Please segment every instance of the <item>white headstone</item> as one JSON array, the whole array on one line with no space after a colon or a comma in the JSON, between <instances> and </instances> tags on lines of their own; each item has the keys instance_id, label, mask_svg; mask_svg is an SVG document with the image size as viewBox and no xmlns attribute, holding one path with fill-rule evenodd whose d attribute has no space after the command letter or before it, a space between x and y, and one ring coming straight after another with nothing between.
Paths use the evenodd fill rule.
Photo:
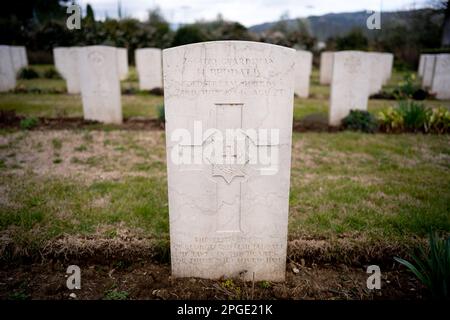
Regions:
<instances>
[{"instance_id":1,"label":"white headstone","mask_svg":"<svg viewBox=\"0 0 450 320\"><path fill-rule=\"evenodd\" d=\"M331 82L333 63L333 52L322 52L321 54L320 67L320 84L330 84Z\"/></svg>"},{"instance_id":2,"label":"white headstone","mask_svg":"<svg viewBox=\"0 0 450 320\"><path fill-rule=\"evenodd\" d=\"M119 75L120 80L125 80L128 76L129 69L128 68L128 50L125 48L117 48L118 63L118 67Z\"/></svg>"},{"instance_id":3,"label":"white headstone","mask_svg":"<svg viewBox=\"0 0 450 320\"><path fill-rule=\"evenodd\" d=\"M20 71L23 68L28 66L26 55L25 48L20 46L11 46L11 51L14 69L16 73Z\"/></svg>"},{"instance_id":4,"label":"white headstone","mask_svg":"<svg viewBox=\"0 0 450 320\"><path fill-rule=\"evenodd\" d=\"M63 78L66 79L65 68L65 57L67 53L68 48L64 47L57 47L53 48L53 54L54 64L56 69Z\"/></svg>"},{"instance_id":5,"label":"white headstone","mask_svg":"<svg viewBox=\"0 0 450 320\"><path fill-rule=\"evenodd\" d=\"M431 92L435 94L437 99L441 100L445 100L450 99L450 54L437 54L435 60L435 69L431 87Z\"/></svg>"},{"instance_id":6,"label":"white headstone","mask_svg":"<svg viewBox=\"0 0 450 320\"><path fill-rule=\"evenodd\" d=\"M309 96L310 77L312 68L312 59L313 57L311 52L307 51L300 50L296 52L295 80L295 87L294 91L299 97L306 98Z\"/></svg>"},{"instance_id":7,"label":"white headstone","mask_svg":"<svg viewBox=\"0 0 450 320\"><path fill-rule=\"evenodd\" d=\"M5 45L0 45L0 92L5 92L14 89L16 85L16 74L14 69L12 56L10 47Z\"/></svg>"},{"instance_id":8,"label":"white headstone","mask_svg":"<svg viewBox=\"0 0 450 320\"><path fill-rule=\"evenodd\" d=\"M80 85L80 69L78 61L79 57L79 52L82 47L60 47L53 49L54 59L55 66L58 71L66 81L67 90L69 94L78 94L81 92Z\"/></svg>"},{"instance_id":9,"label":"white headstone","mask_svg":"<svg viewBox=\"0 0 450 320\"><path fill-rule=\"evenodd\" d=\"M82 47L69 47L66 53L65 67L66 69L66 78L67 90L69 94L78 94L81 92L80 83L80 68L78 58L79 60L79 53Z\"/></svg>"},{"instance_id":10,"label":"white headstone","mask_svg":"<svg viewBox=\"0 0 450 320\"><path fill-rule=\"evenodd\" d=\"M28 67L28 59L27 54L26 47L22 46L20 47L21 51L21 58L23 67Z\"/></svg>"},{"instance_id":11,"label":"white headstone","mask_svg":"<svg viewBox=\"0 0 450 320\"><path fill-rule=\"evenodd\" d=\"M423 54L421 54L420 57L418 71L418 75L421 77L423 77L424 69L425 55Z\"/></svg>"},{"instance_id":12,"label":"white headstone","mask_svg":"<svg viewBox=\"0 0 450 320\"><path fill-rule=\"evenodd\" d=\"M285 277L292 126L293 110L295 53L293 49L262 43L242 41L217 41L182 46L164 50L164 93L165 104L171 252L172 274L176 277L196 277L217 279L223 276L260 280L283 281ZM230 130L236 130L237 136L232 136ZM221 138L226 140L224 148L221 144ZM211 155L212 146L217 152Z\"/></svg>"},{"instance_id":13,"label":"white headstone","mask_svg":"<svg viewBox=\"0 0 450 320\"><path fill-rule=\"evenodd\" d=\"M145 48L141 49L137 49L135 52L135 58L136 64L139 80L139 86L141 90L149 90L163 87L162 74L162 53L161 49L155 48Z\"/></svg>"},{"instance_id":14,"label":"white headstone","mask_svg":"<svg viewBox=\"0 0 450 320\"><path fill-rule=\"evenodd\" d=\"M369 58L370 64L370 69L365 72L370 74L369 94L376 94L382 89L383 81L386 75L386 69L384 61L384 58L382 54L377 52L368 52L367 54Z\"/></svg>"},{"instance_id":15,"label":"white headstone","mask_svg":"<svg viewBox=\"0 0 450 320\"><path fill-rule=\"evenodd\" d=\"M370 86L369 81L370 78L368 74L372 62L370 57L367 53L358 51L341 51L334 54L333 72L332 77L330 101L329 120L329 124L333 126L339 126L342 119L348 115L350 110L367 110L367 106Z\"/></svg>"},{"instance_id":16,"label":"white headstone","mask_svg":"<svg viewBox=\"0 0 450 320\"><path fill-rule=\"evenodd\" d=\"M93 120L108 123L122 123L121 95L119 75L117 68L117 51L115 47L101 46L89 46L79 49L78 59L80 71L81 90L84 118L87 120Z\"/></svg>"},{"instance_id":17,"label":"white headstone","mask_svg":"<svg viewBox=\"0 0 450 320\"><path fill-rule=\"evenodd\" d=\"M394 60L394 55L391 53L381 53L383 61L384 69L383 85L386 85L389 81L392 75L393 66Z\"/></svg>"},{"instance_id":18,"label":"white headstone","mask_svg":"<svg viewBox=\"0 0 450 320\"><path fill-rule=\"evenodd\" d=\"M422 86L423 88L427 88L431 87L434 73L435 61L435 59L436 55L426 54L425 57L424 64L424 68L422 82Z\"/></svg>"}]
</instances>

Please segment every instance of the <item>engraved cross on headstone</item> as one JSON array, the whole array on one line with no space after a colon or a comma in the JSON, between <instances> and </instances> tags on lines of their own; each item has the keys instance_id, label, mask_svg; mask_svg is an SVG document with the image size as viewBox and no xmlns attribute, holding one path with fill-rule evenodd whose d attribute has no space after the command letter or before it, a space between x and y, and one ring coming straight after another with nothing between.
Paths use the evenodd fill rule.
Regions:
<instances>
[{"instance_id":1,"label":"engraved cross on headstone","mask_svg":"<svg viewBox=\"0 0 450 320\"><path fill-rule=\"evenodd\" d=\"M215 181L216 195L217 202L216 209L216 232L223 233L237 233L242 232L241 224L242 202L242 191L243 185L248 175L249 164L248 153L249 146L252 142L258 152L260 148L270 148L278 145L278 142L274 143L265 143L252 139L245 135L244 138L237 141L236 136L233 136L234 140L227 139L226 130L233 130L242 129L243 113L244 103L215 103L215 109L216 119L215 128L222 133L224 146L220 161L216 162L212 158L209 177ZM205 138L201 143L185 145L180 145L180 151L186 148L199 156L207 145L214 141L215 137L210 136ZM194 165L186 168L187 171L200 171L202 169Z\"/></svg>"}]
</instances>

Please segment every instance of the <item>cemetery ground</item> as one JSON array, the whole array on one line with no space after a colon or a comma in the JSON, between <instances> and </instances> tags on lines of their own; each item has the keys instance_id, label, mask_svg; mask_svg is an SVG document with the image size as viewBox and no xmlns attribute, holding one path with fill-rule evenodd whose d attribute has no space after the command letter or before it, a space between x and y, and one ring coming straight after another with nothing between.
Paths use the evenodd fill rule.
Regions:
<instances>
[{"instance_id":1,"label":"cemetery ground","mask_svg":"<svg viewBox=\"0 0 450 320\"><path fill-rule=\"evenodd\" d=\"M122 101L125 124L120 126L82 123L81 97L64 94L64 82L60 80L20 80L15 93L0 94L1 117L41 118L41 124L29 131L18 123L2 119L0 134L0 290L0 298L68 298L70 292L65 285L65 270L69 264L80 265L82 272L82 290L76 291L78 298L97 299L188 299L201 298L234 299L247 298L262 299L335 299L419 298L428 295L411 274L394 262L393 256L409 257L412 248L424 243L430 229L450 233L450 139L449 135L399 134L368 134L344 131L330 132L323 127L327 117L329 87L318 85L318 71L313 72L310 99L295 99L294 119L298 128L293 133L287 274L285 283L259 282L255 284L234 279L209 280L195 279L175 279L170 278L165 139L164 132L156 120L163 97L138 91L134 71L129 80L122 82ZM369 291L366 286L366 265L380 265L383 276L382 291ZM375 112L396 104L394 100L373 100L369 101L369 111ZM425 105L450 107L450 101L427 100ZM401 80L401 73L395 73L390 86Z\"/></svg>"}]
</instances>

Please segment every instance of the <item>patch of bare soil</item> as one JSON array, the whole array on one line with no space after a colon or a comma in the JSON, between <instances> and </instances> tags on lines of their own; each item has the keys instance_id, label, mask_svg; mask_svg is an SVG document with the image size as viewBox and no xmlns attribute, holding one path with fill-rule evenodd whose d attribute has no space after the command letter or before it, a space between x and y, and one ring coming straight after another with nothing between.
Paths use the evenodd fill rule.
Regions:
<instances>
[{"instance_id":1,"label":"patch of bare soil","mask_svg":"<svg viewBox=\"0 0 450 320\"><path fill-rule=\"evenodd\" d=\"M102 264L95 264L80 260L69 263L78 265L81 270L81 290L69 290L66 285L66 270L69 264L58 262L51 262L31 264L0 265L0 299L143 299L218 299L222 300L237 299L378 299L419 299L427 297L422 287L409 273L402 271L382 271L382 280L381 289L373 291L366 288L367 275L365 268L350 268L343 265L305 266L288 264L286 272L286 280L280 283L268 282L244 282L239 279L225 280L209 280L194 278L175 279L171 276L169 264L160 264L142 260L131 263L119 261L106 261ZM69 297L72 292L77 296Z\"/></svg>"}]
</instances>

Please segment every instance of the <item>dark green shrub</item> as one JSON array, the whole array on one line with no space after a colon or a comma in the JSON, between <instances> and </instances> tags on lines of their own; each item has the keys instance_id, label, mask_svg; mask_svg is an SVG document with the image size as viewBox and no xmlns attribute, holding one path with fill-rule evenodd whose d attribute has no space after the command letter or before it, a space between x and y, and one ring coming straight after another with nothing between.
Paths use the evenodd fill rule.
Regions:
<instances>
[{"instance_id":1,"label":"dark green shrub","mask_svg":"<svg viewBox=\"0 0 450 320\"><path fill-rule=\"evenodd\" d=\"M350 130L360 131L368 133L374 133L377 129L378 125L376 119L373 115L366 111L356 110L351 110L348 116L343 119L342 123L344 128Z\"/></svg>"},{"instance_id":2,"label":"dark green shrub","mask_svg":"<svg viewBox=\"0 0 450 320\"><path fill-rule=\"evenodd\" d=\"M53 67L49 67L51 68L46 69L43 74L44 78L49 79L60 79L62 78L58 71Z\"/></svg>"},{"instance_id":3,"label":"dark green shrub","mask_svg":"<svg viewBox=\"0 0 450 320\"><path fill-rule=\"evenodd\" d=\"M429 95L428 91L422 89L418 89L413 93L412 98L415 100L425 100Z\"/></svg>"},{"instance_id":4,"label":"dark green shrub","mask_svg":"<svg viewBox=\"0 0 450 320\"><path fill-rule=\"evenodd\" d=\"M155 95L159 96L163 96L164 94L164 92L162 88L154 88L150 90L149 93Z\"/></svg>"},{"instance_id":5,"label":"dark green shrub","mask_svg":"<svg viewBox=\"0 0 450 320\"><path fill-rule=\"evenodd\" d=\"M164 105L160 105L158 106L157 107L157 118L160 123L165 123L165 114Z\"/></svg>"},{"instance_id":6,"label":"dark green shrub","mask_svg":"<svg viewBox=\"0 0 450 320\"><path fill-rule=\"evenodd\" d=\"M398 111L401 115L403 119L404 128L409 131L418 132L428 132L429 129L428 126L429 119L431 115L431 110L421 103L417 103L413 101L400 101L398 107Z\"/></svg>"},{"instance_id":7,"label":"dark green shrub","mask_svg":"<svg viewBox=\"0 0 450 320\"><path fill-rule=\"evenodd\" d=\"M39 74L32 68L30 67L26 67L28 68L23 68L19 71L18 76L19 79L34 79L39 78Z\"/></svg>"},{"instance_id":8,"label":"dark green shrub","mask_svg":"<svg viewBox=\"0 0 450 320\"><path fill-rule=\"evenodd\" d=\"M431 292L434 297L450 299L450 238L444 239L440 239L435 233L431 233L429 237L429 247L427 251L420 247L418 254L412 254L413 263L397 257L396 256L395 260L408 268Z\"/></svg>"},{"instance_id":9,"label":"dark green shrub","mask_svg":"<svg viewBox=\"0 0 450 320\"><path fill-rule=\"evenodd\" d=\"M38 124L38 119L33 117L28 117L30 118L25 118L20 121L20 128L25 130L29 130L37 126Z\"/></svg>"}]
</instances>

